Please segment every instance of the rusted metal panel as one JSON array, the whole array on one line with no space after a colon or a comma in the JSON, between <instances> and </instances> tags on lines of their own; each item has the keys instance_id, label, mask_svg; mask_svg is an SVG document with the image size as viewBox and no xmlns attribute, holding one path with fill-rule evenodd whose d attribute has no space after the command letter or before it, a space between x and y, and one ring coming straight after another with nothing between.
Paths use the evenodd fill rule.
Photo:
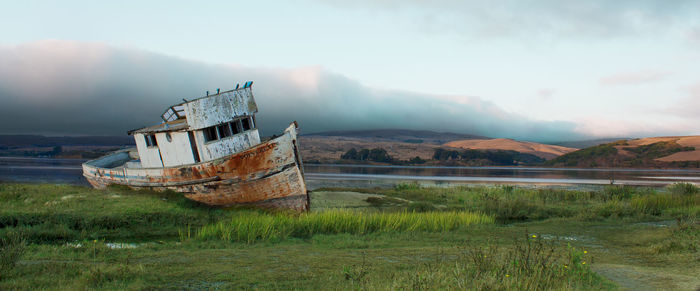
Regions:
<instances>
[{"instance_id":1,"label":"rusted metal panel","mask_svg":"<svg viewBox=\"0 0 700 291\"><path fill-rule=\"evenodd\" d=\"M94 187L103 188L110 184L128 185L137 188L149 188L159 190L170 189L184 193L186 197L206 204L223 206L235 204L253 204L268 207L281 207L302 210L308 209L308 197L300 160L295 146L297 138L296 125L294 124L287 128L282 136L235 154L207 162L177 167L153 168L125 168L121 167L110 169L94 166L95 162L88 162L83 165L84 175Z\"/></svg>"},{"instance_id":2,"label":"rusted metal panel","mask_svg":"<svg viewBox=\"0 0 700 291\"><path fill-rule=\"evenodd\" d=\"M258 110L250 87L244 89L234 90L225 92L205 98L197 99L184 104L187 119L190 129L200 129L231 121L237 117L249 115L254 115Z\"/></svg>"}]
</instances>

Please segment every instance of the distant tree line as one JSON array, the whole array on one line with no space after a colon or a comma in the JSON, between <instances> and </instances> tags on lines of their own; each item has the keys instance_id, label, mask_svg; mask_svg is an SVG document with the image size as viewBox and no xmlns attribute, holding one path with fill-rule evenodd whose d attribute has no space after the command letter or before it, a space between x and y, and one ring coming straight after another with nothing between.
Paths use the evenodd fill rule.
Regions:
<instances>
[{"instance_id":1,"label":"distant tree line","mask_svg":"<svg viewBox=\"0 0 700 291\"><path fill-rule=\"evenodd\" d=\"M362 149L358 150L354 148L350 149L340 156L342 160L363 161L367 161L387 163L394 164L422 164L426 162L426 161L417 156L408 160L400 160L396 159L389 155L387 151L382 148L366 149Z\"/></svg>"},{"instance_id":2,"label":"distant tree line","mask_svg":"<svg viewBox=\"0 0 700 291\"><path fill-rule=\"evenodd\" d=\"M473 150L469 149L463 150L436 148L431 159L441 162L475 162L478 164L503 165L539 164L545 161L543 158L530 154L521 153L516 151L498 150ZM351 148L340 156L341 160L387 163L399 165L412 164L425 164L427 161L417 156L408 160L398 160L389 155L384 148L362 149Z\"/></svg>"},{"instance_id":3,"label":"distant tree line","mask_svg":"<svg viewBox=\"0 0 700 291\"><path fill-rule=\"evenodd\" d=\"M507 150L479 150L467 149L462 151L450 149L436 148L433 155L433 159L439 161L464 161L481 160L488 161L489 164L500 165L536 164L544 162L544 159L534 155Z\"/></svg>"},{"instance_id":4,"label":"distant tree line","mask_svg":"<svg viewBox=\"0 0 700 291\"><path fill-rule=\"evenodd\" d=\"M385 162L389 163L393 161L393 159L388 153L385 149L381 148L367 149L360 149L359 151L354 148L352 148L345 153L341 155L341 159L348 160L364 161Z\"/></svg>"}]
</instances>

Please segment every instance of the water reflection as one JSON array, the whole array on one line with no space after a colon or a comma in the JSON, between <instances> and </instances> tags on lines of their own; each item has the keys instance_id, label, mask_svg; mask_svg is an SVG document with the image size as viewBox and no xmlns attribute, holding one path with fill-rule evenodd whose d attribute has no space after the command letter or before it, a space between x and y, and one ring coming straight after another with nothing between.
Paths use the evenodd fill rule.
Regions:
<instances>
[{"instance_id":1,"label":"water reflection","mask_svg":"<svg viewBox=\"0 0 700 291\"><path fill-rule=\"evenodd\" d=\"M700 169L595 169L567 168L502 167L432 167L396 166L340 165L316 164L306 164L305 168L308 180L322 180L328 182L319 184L324 186L331 184L333 180L342 181L379 181L390 182L413 181L453 183L530 184L569 185L581 184L594 185L622 184L629 185L661 186L680 181L696 183L700 181Z\"/></svg>"},{"instance_id":2,"label":"water reflection","mask_svg":"<svg viewBox=\"0 0 700 291\"><path fill-rule=\"evenodd\" d=\"M607 185L611 183L629 185L662 186L676 182L688 182L700 185L700 169L597 169L563 168L505 167L427 167L405 166L341 165L306 164L304 167L309 189L315 189L319 187L389 187L397 183L408 181L419 181L425 184L441 185L460 184L482 184L561 185ZM81 165L85 160L75 159L29 158L19 157L0 157L0 181L61 183L87 185L87 181L83 178Z\"/></svg>"}]
</instances>

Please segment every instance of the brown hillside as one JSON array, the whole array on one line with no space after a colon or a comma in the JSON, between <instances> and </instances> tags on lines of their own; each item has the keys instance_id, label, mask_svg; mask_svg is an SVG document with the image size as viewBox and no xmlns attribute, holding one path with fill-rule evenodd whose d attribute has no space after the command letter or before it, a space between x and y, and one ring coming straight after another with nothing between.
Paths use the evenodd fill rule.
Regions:
<instances>
[{"instance_id":1,"label":"brown hillside","mask_svg":"<svg viewBox=\"0 0 700 291\"><path fill-rule=\"evenodd\" d=\"M676 136L674 137L654 137L619 141L587 148L560 156L547 162L546 165L572 167L625 168L700 168L700 136Z\"/></svg>"},{"instance_id":2,"label":"brown hillside","mask_svg":"<svg viewBox=\"0 0 700 291\"><path fill-rule=\"evenodd\" d=\"M362 149L382 148L387 150L388 154L397 159L402 160L407 160L417 156L427 160L431 159L435 148L442 147L438 144L418 143L411 143L381 140L364 138L350 137L324 136L299 136L299 143L302 157L307 161L328 162L332 162L340 159L340 156L351 148Z\"/></svg>"},{"instance_id":3,"label":"brown hillside","mask_svg":"<svg viewBox=\"0 0 700 291\"><path fill-rule=\"evenodd\" d=\"M531 142L518 141L510 139L475 139L473 140L462 140L449 142L444 144L446 146L467 149L490 150L511 150L523 153L532 154L545 159L551 159L576 150L578 149L560 146L550 145Z\"/></svg>"},{"instance_id":4,"label":"brown hillside","mask_svg":"<svg viewBox=\"0 0 700 291\"><path fill-rule=\"evenodd\" d=\"M628 144L636 146L647 145L659 142L675 141L678 145L686 147L694 147L695 151L686 151L674 153L670 155L655 159L655 160L664 162L685 161L700 161L700 136L676 136L672 137L654 137L637 139L628 141Z\"/></svg>"}]
</instances>

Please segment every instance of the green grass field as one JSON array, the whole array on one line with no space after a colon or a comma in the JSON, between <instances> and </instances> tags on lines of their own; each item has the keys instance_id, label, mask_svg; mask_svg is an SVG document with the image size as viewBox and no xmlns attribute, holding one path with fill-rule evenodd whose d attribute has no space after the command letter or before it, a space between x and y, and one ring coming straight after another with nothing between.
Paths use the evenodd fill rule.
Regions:
<instances>
[{"instance_id":1,"label":"green grass field","mask_svg":"<svg viewBox=\"0 0 700 291\"><path fill-rule=\"evenodd\" d=\"M113 188L102 191L83 187L58 185L0 184L0 289L101 289L165 289L188 290L215 289L407 290L482 289L513 290L667 289L692 290L700 286L700 194L696 186L680 183L663 189L628 187L608 187L593 191L521 188L512 186L424 188L416 184L402 184L390 189L320 189L312 193L312 212L301 214L237 208L223 209L210 208L187 200L176 194Z\"/></svg>"}]
</instances>

